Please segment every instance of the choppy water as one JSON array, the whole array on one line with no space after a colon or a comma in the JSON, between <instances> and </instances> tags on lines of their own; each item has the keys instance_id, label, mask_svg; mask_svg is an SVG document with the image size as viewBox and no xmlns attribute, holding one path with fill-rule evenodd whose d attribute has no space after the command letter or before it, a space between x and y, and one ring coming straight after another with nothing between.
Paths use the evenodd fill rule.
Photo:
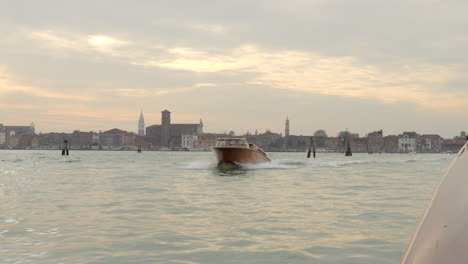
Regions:
<instances>
[{"instance_id":1,"label":"choppy water","mask_svg":"<svg viewBox=\"0 0 468 264\"><path fill-rule=\"evenodd\" d=\"M320 154L317 160L307 160L304 153L271 153L272 164L252 165L233 170L216 169L212 153L170 152L126 152L72 151L70 157L62 157L58 151L0 151L0 263L187 263L331 263L373 263L398 263L433 191L453 156L445 154L380 154L375 155L357 154L349 158L336 154Z\"/></svg>"}]
</instances>

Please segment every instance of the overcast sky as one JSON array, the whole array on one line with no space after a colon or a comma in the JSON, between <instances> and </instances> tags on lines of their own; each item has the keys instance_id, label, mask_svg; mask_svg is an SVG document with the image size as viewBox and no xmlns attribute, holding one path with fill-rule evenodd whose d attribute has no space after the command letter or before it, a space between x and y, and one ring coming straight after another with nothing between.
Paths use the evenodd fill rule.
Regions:
<instances>
[{"instance_id":1,"label":"overcast sky","mask_svg":"<svg viewBox=\"0 0 468 264\"><path fill-rule=\"evenodd\" d=\"M0 123L8 125L27 125L33 120L36 124L36 131L70 132L76 129L87 131L107 130L115 127L136 132L140 109L144 113L147 126L160 123L160 112L165 109L172 111L172 123L196 123L202 118L207 132L270 130L283 133L286 115L291 121L291 134L311 134L318 129L325 129L330 137L347 128L362 135L382 128L385 135L411 131L440 134L445 137L451 137L467 129L468 119L468 15L468 0L375 0L203 1L118 1L114 0L86 1L14 1L0 0Z\"/></svg>"}]
</instances>

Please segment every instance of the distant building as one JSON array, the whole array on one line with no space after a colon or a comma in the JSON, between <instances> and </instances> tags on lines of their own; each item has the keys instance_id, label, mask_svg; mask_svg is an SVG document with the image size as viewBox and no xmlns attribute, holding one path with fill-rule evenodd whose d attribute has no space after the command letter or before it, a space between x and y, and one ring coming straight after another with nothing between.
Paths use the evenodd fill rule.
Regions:
<instances>
[{"instance_id":1,"label":"distant building","mask_svg":"<svg viewBox=\"0 0 468 264\"><path fill-rule=\"evenodd\" d=\"M113 147L117 147L125 145L134 145L136 136L134 133L132 133L122 130L115 128L104 132L99 133L99 139L100 145L109 148Z\"/></svg>"},{"instance_id":2,"label":"distant building","mask_svg":"<svg viewBox=\"0 0 468 264\"><path fill-rule=\"evenodd\" d=\"M97 133L92 133L92 145L95 146L99 145L100 141L99 140L99 134Z\"/></svg>"},{"instance_id":3,"label":"distant building","mask_svg":"<svg viewBox=\"0 0 468 264\"><path fill-rule=\"evenodd\" d=\"M368 146L367 147L367 152L370 153L380 153L383 151L384 147L383 131L381 130L380 130L368 134L367 139Z\"/></svg>"},{"instance_id":4,"label":"distant building","mask_svg":"<svg viewBox=\"0 0 468 264\"><path fill-rule=\"evenodd\" d=\"M417 144L419 136L416 132L403 132L403 134L400 134L398 137L399 152L407 153L412 152L416 152L417 150Z\"/></svg>"},{"instance_id":5,"label":"distant building","mask_svg":"<svg viewBox=\"0 0 468 264\"><path fill-rule=\"evenodd\" d=\"M439 135L427 134L425 135L421 135L418 146L418 152L431 153L438 153L442 151L442 144L443 140Z\"/></svg>"},{"instance_id":6,"label":"distant building","mask_svg":"<svg viewBox=\"0 0 468 264\"><path fill-rule=\"evenodd\" d=\"M352 152L359 153L364 153L368 152L368 143L367 138L354 138L356 139L352 139L350 143L351 149Z\"/></svg>"},{"instance_id":7,"label":"distant building","mask_svg":"<svg viewBox=\"0 0 468 264\"><path fill-rule=\"evenodd\" d=\"M10 139L11 137L15 136L15 133L16 132L5 129L1 129L3 130L0 130L0 148L5 148L9 145Z\"/></svg>"},{"instance_id":8,"label":"distant building","mask_svg":"<svg viewBox=\"0 0 468 264\"><path fill-rule=\"evenodd\" d=\"M289 135L287 138L287 146L286 150L289 151L295 151L293 152L300 151L305 151L308 147L310 140L310 136L303 136L301 135L297 136L293 135Z\"/></svg>"},{"instance_id":9,"label":"distant building","mask_svg":"<svg viewBox=\"0 0 468 264\"><path fill-rule=\"evenodd\" d=\"M181 141L181 147L184 148L191 149L195 149L198 145L198 135L194 134L182 134Z\"/></svg>"},{"instance_id":10,"label":"distant building","mask_svg":"<svg viewBox=\"0 0 468 264\"><path fill-rule=\"evenodd\" d=\"M395 153L399 152L399 140L398 136L394 135L391 135L383 137L384 146L383 148L383 152L388 153Z\"/></svg>"},{"instance_id":11,"label":"distant building","mask_svg":"<svg viewBox=\"0 0 468 264\"><path fill-rule=\"evenodd\" d=\"M0 130L6 129L5 130L13 131L16 133L34 134L35 132L35 125L33 122L28 126L5 126L2 124L0 124Z\"/></svg>"},{"instance_id":12,"label":"distant building","mask_svg":"<svg viewBox=\"0 0 468 264\"><path fill-rule=\"evenodd\" d=\"M203 134L203 124L202 120L197 124L172 124L170 115L171 113L167 110L162 111L161 125L153 125L146 128L146 134L150 139L153 145L158 146L170 148L173 147L182 147L182 134L191 135L199 135Z\"/></svg>"},{"instance_id":13,"label":"distant building","mask_svg":"<svg viewBox=\"0 0 468 264\"><path fill-rule=\"evenodd\" d=\"M65 139L71 142L71 135L66 133L59 133L51 132L53 133L39 134L39 140L41 148L50 149L59 149L62 143Z\"/></svg>"},{"instance_id":14,"label":"distant building","mask_svg":"<svg viewBox=\"0 0 468 264\"><path fill-rule=\"evenodd\" d=\"M145 134L145 123L143 115L143 114L141 111L138 123L138 135L140 136L144 136Z\"/></svg>"},{"instance_id":15,"label":"distant building","mask_svg":"<svg viewBox=\"0 0 468 264\"><path fill-rule=\"evenodd\" d=\"M213 146L215 146L218 138L223 138L228 136L225 134L205 133L197 137L197 144L198 148L205 149L207 149Z\"/></svg>"},{"instance_id":16,"label":"distant building","mask_svg":"<svg viewBox=\"0 0 468 264\"><path fill-rule=\"evenodd\" d=\"M441 146L441 151L443 152L458 153L463 146L465 145L466 141L467 140L444 140Z\"/></svg>"},{"instance_id":17,"label":"distant building","mask_svg":"<svg viewBox=\"0 0 468 264\"><path fill-rule=\"evenodd\" d=\"M245 136L248 142L256 145L266 151L284 151L284 140L286 140L286 138L282 138L282 135L277 133L271 132L271 131L267 129L265 133L260 133L257 135L252 135L250 134ZM286 148L287 150L287 145Z\"/></svg>"},{"instance_id":18,"label":"distant building","mask_svg":"<svg viewBox=\"0 0 468 264\"><path fill-rule=\"evenodd\" d=\"M9 131L5 130L1 130L3 131L0 131L0 146L5 145L7 141L7 135L9 135Z\"/></svg>"},{"instance_id":19,"label":"distant building","mask_svg":"<svg viewBox=\"0 0 468 264\"><path fill-rule=\"evenodd\" d=\"M343 144L340 138L338 137L327 137L326 139L325 137L324 147L329 151L337 151L341 150L341 145Z\"/></svg>"},{"instance_id":20,"label":"distant building","mask_svg":"<svg viewBox=\"0 0 468 264\"><path fill-rule=\"evenodd\" d=\"M93 142L93 132L83 132L76 130L71 135L70 144L72 148L81 149L89 149Z\"/></svg>"},{"instance_id":21,"label":"distant building","mask_svg":"<svg viewBox=\"0 0 468 264\"><path fill-rule=\"evenodd\" d=\"M461 131L459 136L456 136L452 139L457 140L467 140L467 133L465 131Z\"/></svg>"}]
</instances>

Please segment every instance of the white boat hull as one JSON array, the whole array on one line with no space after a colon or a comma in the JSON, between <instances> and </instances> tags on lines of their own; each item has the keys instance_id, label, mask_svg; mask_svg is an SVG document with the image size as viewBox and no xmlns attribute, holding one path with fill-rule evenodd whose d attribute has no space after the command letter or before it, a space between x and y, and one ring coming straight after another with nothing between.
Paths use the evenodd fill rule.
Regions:
<instances>
[{"instance_id":1,"label":"white boat hull","mask_svg":"<svg viewBox=\"0 0 468 264\"><path fill-rule=\"evenodd\" d=\"M468 151L466 143L451 163L434 194L432 199L425 213L401 263L406 264L449 264L468 263Z\"/></svg>"}]
</instances>

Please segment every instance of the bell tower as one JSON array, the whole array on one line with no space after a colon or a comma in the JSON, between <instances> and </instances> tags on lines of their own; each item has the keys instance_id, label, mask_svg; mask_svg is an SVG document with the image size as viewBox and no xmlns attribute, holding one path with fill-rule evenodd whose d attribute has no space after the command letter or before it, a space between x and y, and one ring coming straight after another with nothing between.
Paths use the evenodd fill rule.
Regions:
<instances>
[{"instance_id":1,"label":"bell tower","mask_svg":"<svg viewBox=\"0 0 468 264\"><path fill-rule=\"evenodd\" d=\"M141 111L138 123L138 135L140 136L144 136L145 134L145 124L143 114Z\"/></svg>"},{"instance_id":2,"label":"bell tower","mask_svg":"<svg viewBox=\"0 0 468 264\"><path fill-rule=\"evenodd\" d=\"M171 112L167 110L163 110L165 111L162 111L161 128L161 146L165 147L169 147L170 135L170 125L171 121L170 116Z\"/></svg>"}]
</instances>

